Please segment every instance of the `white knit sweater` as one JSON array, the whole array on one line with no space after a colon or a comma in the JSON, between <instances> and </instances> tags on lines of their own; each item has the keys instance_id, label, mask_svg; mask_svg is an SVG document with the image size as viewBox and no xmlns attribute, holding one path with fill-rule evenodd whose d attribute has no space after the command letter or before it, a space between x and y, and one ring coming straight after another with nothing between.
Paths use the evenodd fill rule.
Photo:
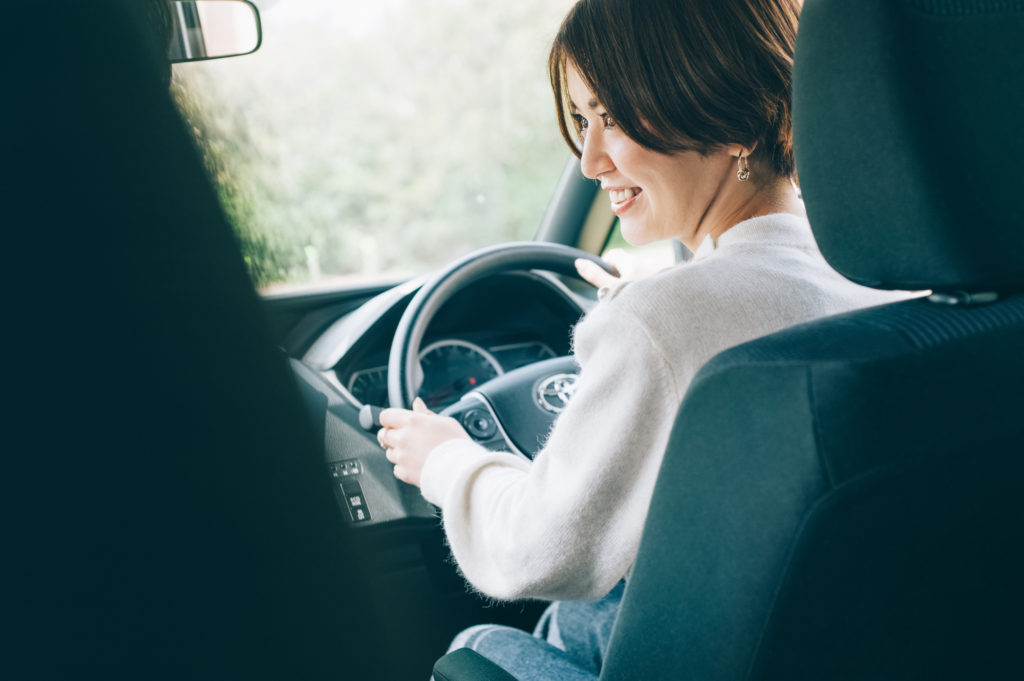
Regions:
<instances>
[{"instance_id":1,"label":"white knit sweater","mask_svg":"<svg viewBox=\"0 0 1024 681\"><path fill-rule=\"evenodd\" d=\"M494 598L599 599L632 568L662 457L683 395L700 366L723 349L813 318L906 298L906 293L877 291L853 284L832 270L820 255L806 221L791 215L781 214L750 219L731 228L714 243L708 238L689 262L614 289L575 327L574 352L581 368L574 398L554 426L545 446L532 463L511 454L491 452L465 439L442 443L429 454L421 476L423 497L441 507L447 539L464 576L480 591Z\"/></svg>"}]
</instances>

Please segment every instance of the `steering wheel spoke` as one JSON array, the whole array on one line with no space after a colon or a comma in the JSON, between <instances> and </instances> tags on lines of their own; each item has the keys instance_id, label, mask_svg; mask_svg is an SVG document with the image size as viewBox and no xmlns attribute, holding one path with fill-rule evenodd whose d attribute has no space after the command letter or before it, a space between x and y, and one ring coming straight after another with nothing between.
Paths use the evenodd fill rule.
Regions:
<instances>
[{"instance_id":1,"label":"steering wheel spoke","mask_svg":"<svg viewBox=\"0 0 1024 681\"><path fill-rule=\"evenodd\" d=\"M571 355L542 361L511 371L484 384L444 411L444 415L455 417L475 441L490 449L510 451L532 460L540 450L553 424L571 397L578 367Z\"/></svg>"},{"instance_id":2,"label":"steering wheel spoke","mask_svg":"<svg viewBox=\"0 0 1024 681\"><path fill-rule=\"evenodd\" d=\"M490 403L478 391L473 391L465 396L458 402L442 411L442 415L449 416L457 420L477 443L489 449L500 451L511 451L519 453L506 435Z\"/></svg>"}]
</instances>

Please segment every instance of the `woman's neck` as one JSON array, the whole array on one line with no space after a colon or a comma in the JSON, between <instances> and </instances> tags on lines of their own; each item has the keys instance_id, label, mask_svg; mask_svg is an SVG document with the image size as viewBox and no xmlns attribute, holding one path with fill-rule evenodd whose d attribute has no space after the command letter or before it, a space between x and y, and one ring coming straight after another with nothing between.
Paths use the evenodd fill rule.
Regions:
<instances>
[{"instance_id":1,"label":"woman's neck","mask_svg":"<svg viewBox=\"0 0 1024 681\"><path fill-rule=\"evenodd\" d=\"M708 235L715 240L735 225L755 217L779 213L787 213L806 218L804 206L790 178L774 177L768 182L759 184L739 182L733 178L714 201L710 204L701 220L697 231L687 239L683 239L684 244L693 252Z\"/></svg>"}]
</instances>

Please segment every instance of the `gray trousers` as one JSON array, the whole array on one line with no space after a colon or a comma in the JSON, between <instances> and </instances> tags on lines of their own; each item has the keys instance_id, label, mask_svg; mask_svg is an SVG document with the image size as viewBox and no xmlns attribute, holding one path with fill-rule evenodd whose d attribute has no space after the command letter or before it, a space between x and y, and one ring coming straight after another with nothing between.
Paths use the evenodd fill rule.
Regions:
<instances>
[{"instance_id":1,"label":"gray trousers","mask_svg":"<svg viewBox=\"0 0 1024 681\"><path fill-rule=\"evenodd\" d=\"M449 649L470 648L503 668L520 681L593 681L599 674L607 650L612 628L624 588L624 582L620 582L603 598L597 602L575 601L558 601L550 604L541 617L532 635L519 629L496 625L479 625L469 628L457 635Z\"/></svg>"}]
</instances>

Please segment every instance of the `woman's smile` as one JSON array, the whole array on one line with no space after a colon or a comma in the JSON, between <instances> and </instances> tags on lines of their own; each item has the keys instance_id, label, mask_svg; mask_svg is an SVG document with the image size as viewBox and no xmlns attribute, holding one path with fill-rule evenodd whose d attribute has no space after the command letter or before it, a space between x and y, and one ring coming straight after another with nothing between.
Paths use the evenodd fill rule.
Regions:
<instances>
[{"instance_id":1,"label":"woman's smile","mask_svg":"<svg viewBox=\"0 0 1024 681\"><path fill-rule=\"evenodd\" d=\"M621 216L635 204L643 190L639 187L607 187L603 190L608 191L611 204L611 209L616 216Z\"/></svg>"}]
</instances>

